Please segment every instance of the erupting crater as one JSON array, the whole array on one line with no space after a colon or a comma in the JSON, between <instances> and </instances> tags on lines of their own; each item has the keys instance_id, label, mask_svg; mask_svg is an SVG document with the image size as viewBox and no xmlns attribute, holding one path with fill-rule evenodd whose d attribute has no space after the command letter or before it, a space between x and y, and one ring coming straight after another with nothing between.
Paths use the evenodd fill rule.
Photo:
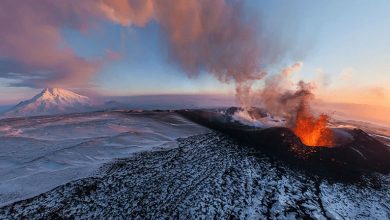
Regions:
<instances>
[{"instance_id":1,"label":"erupting crater","mask_svg":"<svg viewBox=\"0 0 390 220\"><path fill-rule=\"evenodd\" d=\"M240 108L231 108L223 111L219 110L180 110L178 113L190 120L207 127L225 134L248 146L282 160L299 166L306 170L318 172L322 174L338 175L341 174L360 174L366 172L379 172L387 174L390 173L390 148L363 131L356 128L332 128L328 127L329 116L321 115L317 117L305 114L297 114L296 123L294 127L277 126L266 126L262 127L249 125L233 119L234 112L240 111ZM269 115L263 114L269 120L274 120Z\"/></svg>"},{"instance_id":2,"label":"erupting crater","mask_svg":"<svg viewBox=\"0 0 390 220\"><path fill-rule=\"evenodd\" d=\"M327 127L329 120L329 116L322 114L317 118L311 115L306 115L298 113L294 128L293 129L294 133L299 137L303 144L313 147L324 146L330 147L335 145L334 141L334 137L333 133L331 129Z\"/></svg>"}]
</instances>

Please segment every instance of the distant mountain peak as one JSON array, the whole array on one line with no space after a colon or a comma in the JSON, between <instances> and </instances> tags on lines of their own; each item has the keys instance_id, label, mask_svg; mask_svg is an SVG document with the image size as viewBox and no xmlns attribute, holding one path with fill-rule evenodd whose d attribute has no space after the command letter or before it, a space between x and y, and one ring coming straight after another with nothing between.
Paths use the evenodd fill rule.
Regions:
<instances>
[{"instance_id":1,"label":"distant mountain peak","mask_svg":"<svg viewBox=\"0 0 390 220\"><path fill-rule=\"evenodd\" d=\"M25 116L47 115L56 114L66 113L79 112L85 111L91 109L91 103L89 98L78 94L68 90L60 88L45 88L38 94L29 100L23 101L18 104L12 108L8 111L4 113L4 116L12 117Z\"/></svg>"},{"instance_id":2,"label":"distant mountain peak","mask_svg":"<svg viewBox=\"0 0 390 220\"><path fill-rule=\"evenodd\" d=\"M41 94L46 95L61 95L65 94L70 93L78 95L78 94L75 93L65 89L61 88L46 88L42 90Z\"/></svg>"},{"instance_id":3,"label":"distant mountain peak","mask_svg":"<svg viewBox=\"0 0 390 220\"><path fill-rule=\"evenodd\" d=\"M80 95L69 90L64 89L60 88L46 88L42 90L43 91L33 98L50 101L57 101L61 102L62 101L69 102L78 101L89 102L89 98L85 96Z\"/></svg>"}]
</instances>

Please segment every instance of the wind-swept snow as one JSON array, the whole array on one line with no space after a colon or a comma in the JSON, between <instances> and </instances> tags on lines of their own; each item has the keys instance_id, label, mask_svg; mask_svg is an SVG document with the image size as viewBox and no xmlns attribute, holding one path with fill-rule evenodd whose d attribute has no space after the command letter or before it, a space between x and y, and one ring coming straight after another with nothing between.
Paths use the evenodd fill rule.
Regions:
<instances>
[{"instance_id":1,"label":"wind-swept snow","mask_svg":"<svg viewBox=\"0 0 390 220\"><path fill-rule=\"evenodd\" d=\"M54 187L79 178L88 176L104 163L116 158L127 157L132 153L146 150L156 147L175 147L177 138L205 132L208 130L182 118L174 113L165 112L141 113L111 112L102 113L88 113L57 116L43 116L26 118L6 119L0 121L0 205L35 195L49 190Z\"/></svg>"},{"instance_id":2,"label":"wind-swept snow","mask_svg":"<svg viewBox=\"0 0 390 220\"><path fill-rule=\"evenodd\" d=\"M31 199L18 202L0 209L0 218L22 218L45 219L68 218L89 219L252 219L389 219L390 211L390 177L377 175L377 180L381 183L381 187L369 185L336 182L293 169L278 161L252 151L244 146L238 145L225 136L212 132L207 134L180 139L176 148L141 153L106 165L94 176L65 184Z\"/></svg>"}]
</instances>

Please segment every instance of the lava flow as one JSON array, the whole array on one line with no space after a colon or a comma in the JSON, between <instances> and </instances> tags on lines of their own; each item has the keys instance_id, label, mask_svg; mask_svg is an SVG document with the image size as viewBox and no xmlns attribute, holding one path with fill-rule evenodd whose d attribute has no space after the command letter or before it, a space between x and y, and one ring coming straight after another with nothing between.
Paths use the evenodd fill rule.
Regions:
<instances>
[{"instance_id":1,"label":"lava flow","mask_svg":"<svg viewBox=\"0 0 390 220\"><path fill-rule=\"evenodd\" d=\"M333 132L327 126L329 119L329 115L322 114L318 117L315 117L307 111L298 111L295 125L293 129L294 133L298 136L305 145L310 146L334 146L333 139Z\"/></svg>"}]
</instances>

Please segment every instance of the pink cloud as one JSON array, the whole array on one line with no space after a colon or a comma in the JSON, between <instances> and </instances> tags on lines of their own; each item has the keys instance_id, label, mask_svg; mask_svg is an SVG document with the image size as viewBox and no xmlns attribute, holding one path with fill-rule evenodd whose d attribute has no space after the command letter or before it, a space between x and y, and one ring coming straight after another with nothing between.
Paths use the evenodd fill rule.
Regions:
<instances>
[{"instance_id":1,"label":"pink cloud","mask_svg":"<svg viewBox=\"0 0 390 220\"><path fill-rule=\"evenodd\" d=\"M88 60L77 55L64 41L60 33L61 28L67 26L80 29L86 28L92 20L91 18L98 16L98 11L92 1L57 1L43 0L38 2L31 0L17 1L19 0L5 0L0 2L0 34L1 38L0 49L0 59L5 59L14 62L17 67L8 71L13 71L24 70L22 77L19 77L21 85L35 87L52 86L61 84L70 86L77 85L84 82L92 76L100 66L101 61L94 61Z\"/></svg>"}]
</instances>

